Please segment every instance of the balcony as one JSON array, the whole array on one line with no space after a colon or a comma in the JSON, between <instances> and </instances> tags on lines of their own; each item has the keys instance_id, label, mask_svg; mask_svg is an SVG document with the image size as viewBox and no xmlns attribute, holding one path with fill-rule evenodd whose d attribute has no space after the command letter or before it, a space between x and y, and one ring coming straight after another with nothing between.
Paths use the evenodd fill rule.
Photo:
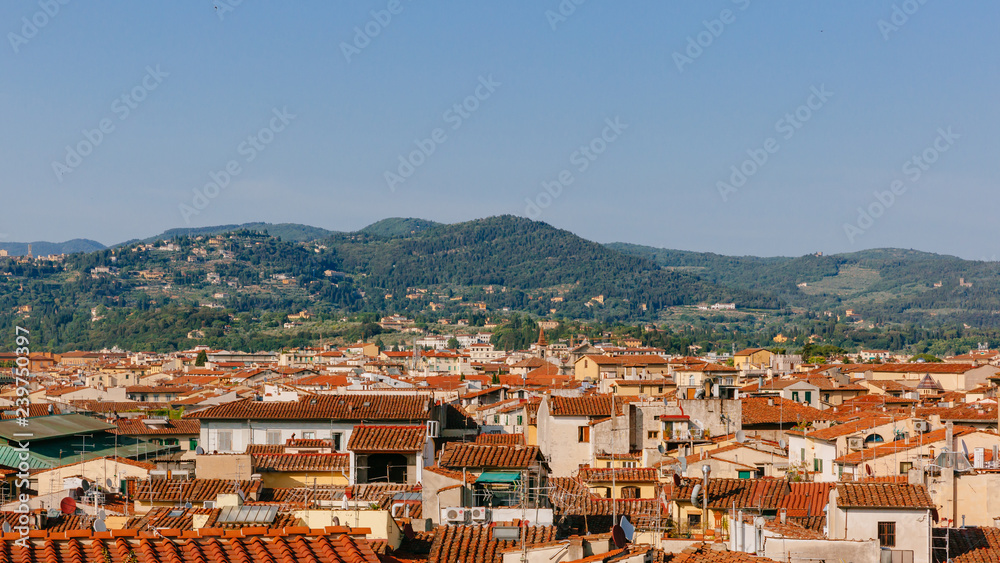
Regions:
<instances>
[{"instance_id":1,"label":"balcony","mask_svg":"<svg viewBox=\"0 0 1000 563\"><path fill-rule=\"evenodd\" d=\"M701 429L683 429L675 428L672 432L664 434L667 441L681 441L704 440L708 438L708 433Z\"/></svg>"}]
</instances>

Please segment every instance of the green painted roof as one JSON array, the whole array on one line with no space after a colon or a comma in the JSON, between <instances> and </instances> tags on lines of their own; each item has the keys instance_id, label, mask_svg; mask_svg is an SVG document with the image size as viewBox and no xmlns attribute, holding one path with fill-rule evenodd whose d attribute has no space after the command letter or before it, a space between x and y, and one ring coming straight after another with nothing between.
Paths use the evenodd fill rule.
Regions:
<instances>
[{"instance_id":1,"label":"green painted roof","mask_svg":"<svg viewBox=\"0 0 1000 563\"><path fill-rule=\"evenodd\" d=\"M0 438L15 444L21 441L31 442L100 431L105 431L116 428L116 426L88 416L77 414L62 414L28 418L24 426L18 424L18 420L8 420L0 422Z\"/></svg>"}]
</instances>

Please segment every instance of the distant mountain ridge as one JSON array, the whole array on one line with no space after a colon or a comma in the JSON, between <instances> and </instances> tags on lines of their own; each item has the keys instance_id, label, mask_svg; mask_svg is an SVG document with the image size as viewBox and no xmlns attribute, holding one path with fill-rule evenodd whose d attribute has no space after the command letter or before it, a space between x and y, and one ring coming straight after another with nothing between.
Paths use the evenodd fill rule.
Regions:
<instances>
[{"instance_id":1,"label":"distant mountain ridge","mask_svg":"<svg viewBox=\"0 0 1000 563\"><path fill-rule=\"evenodd\" d=\"M92 252L105 249L105 245L89 239L74 239L55 243L44 241L35 241L30 243L22 242L0 242L0 250L6 250L10 256L24 256L28 255L29 243L31 247L31 251L34 256L41 256L67 254L82 252Z\"/></svg>"}]
</instances>

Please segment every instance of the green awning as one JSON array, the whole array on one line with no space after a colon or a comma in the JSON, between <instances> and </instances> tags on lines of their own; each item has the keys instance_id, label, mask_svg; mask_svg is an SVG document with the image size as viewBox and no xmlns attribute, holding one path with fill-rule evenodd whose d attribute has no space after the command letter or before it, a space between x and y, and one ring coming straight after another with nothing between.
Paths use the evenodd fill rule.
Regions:
<instances>
[{"instance_id":1,"label":"green awning","mask_svg":"<svg viewBox=\"0 0 1000 563\"><path fill-rule=\"evenodd\" d=\"M483 472L476 480L476 484L511 484L520 480L521 476L520 472Z\"/></svg>"}]
</instances>

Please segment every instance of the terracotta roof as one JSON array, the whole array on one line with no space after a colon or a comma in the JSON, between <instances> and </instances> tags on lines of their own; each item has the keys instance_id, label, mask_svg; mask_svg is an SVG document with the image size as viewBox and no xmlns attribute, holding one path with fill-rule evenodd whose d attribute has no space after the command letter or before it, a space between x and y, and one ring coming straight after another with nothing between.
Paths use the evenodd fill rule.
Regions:
<instances>
[{"instance_id":1,"label":"terracotta roof","mask_svg":"<svg viewBox=\"0 0 1000 563\"><path fill-rule=\"evenodd\" d=\"M513 446L491 445L452 442L445 444L440 453L439 465L449 468L474 467L491 468L525 468L535 465L541 458L540 451L537 446Z\"/></svg>"},{"instance_id":2,"label":"terracotta roof","mask_svg":"<svg viewBox=\"0 0 1000 563\"><path fill-rule=\"evenodd\" d=\"M808 422L824 420L828 420L829 416L822 411L796 402L778 397L743 397L742 402L742 423L745 427L760 424L795 424L801 422Z\"/></svg>"},{"instance_id":3,"label":"terracotta roof","mask_svg":"<svg viewBox=\"0 0 1000 563\"><path fill-rule=\"evenodd\" d=\"M934 509L936 506L923 485L917 485L886 483L846 483L835 486L838 493L837 507L870 508L883 508Z\"/></svg>"},{"instance_id":4,"label":"terracotta roof","mask_svg":"<svg viewBox=\"0 0 1000 563\"><path fill-rule=\"evenodd\" d=\"M255 471L284 472L349 471L349 454L343 453L291 453L271 454L252 455L252 465Z\"/></svg>"},{"instance_id":5,"label":"terracotta roof","mask_svg":"<svg viewBox=\"0 0 1000 563\"><path fill-rule=\"evenodd\" d=\"M428 557L428 563L501 563L503 559L501 551L516 545L521 546L520 542L494 540L492 526L443 526L437 529ZM552 526L530 526L525 529L525 544L530 545L554 541L557 537L556 528Z\"/></svg>"},{"instance_id":6,"label":"terracotta roof","mask_svg":"<svg viewBox=\"0 0 1000 563\"><path fill-rule=\"evenodd\" d=\"M244 522L232 522L226 523L217 521L223 509L219 508L208 509L204 508L181 509L170 507L154 507L147 513L129 518L124 529L139 530L149 530L166 528L185 531L194 529L194 515L208 515L208 519L201 527L210 528L239 529L248 525ZM278 512L273 521L267 523L268 528L279 528L301 526L301 519L290 513L282 513Z\"/></svg>"},{"instance_id":7,"label":"terracotta roof","mask_svg":"<svg viewBox=\"0 0 1000 563\"><path fill-rule=\"evenodd\" d=\"M657 470L652 468L597 468L586 466L579 468L578 477L585 482L611 482L613 474L616 481L636 482L654 482L658 481Z\"/></svg>"},{"instance_id":8,"label":"terracotta roof","mask_svg":"<svg viewBox=\"0 0 1000 563\"><path fill-rule=\"evenodd\" d=\"M567 416L610 417L612 405L610 395L594 395L590 396L573 397L553 396L547 397L549 408L549 415L554 416ZM621 400L616 400L616 414L622 414Z\"/></svg>"},{"instance_id":9,"label":"terracotta roof","mask_svg":"<svg viewBox=\"0 0 1000 563\"><path fill-rule=\"evenodd\" d=\"M994 563L1000 560L1000 528L986 527L937 528L932 529L934 563L944 563L948 561L952 563Z\"/></svg>"},{"instance_id":10,"label":"terracotta roof","mask_svg":"<svg viewBox=\"0 0 1000 563\"><path fill-rule=\"evenodd\" d=\"M730 509L734 504L737 509L750 507L768 510L776 509L782 498L787 492L785 480L763 478L759 479L752 479L710 478L708 487L709 497L709 507L715 509ZM694 486L702 483L702 479L683 478L680 487L671 487L672 499L690 502L691 494Z\"/></svg>"},{"instance_id":11,"label":"terracotta roof","mask_svg":"<svg viewBox=\"0 0 1000 563\"><path fill-rule=\"evenodd\" d=\"M431 398L425 395L314 395L301 397L298 401L284 402L247 399L211 407L189 414L184 418L213 419L298 420L427 420L430 416Z\"/></svg>"},{"instance_id":12,"label":"terracotta roof","mask_svg":"<svg viewBox=\"0 0 1000 563\"><path fill-rule=\"evenodd\" d=\"M111 431L120 435L130 435L134 436L143 435L196 435L200 433L200 421L187 419L167 419L164 424L148 425L141 419L119 419L115 421L118 429Z\"/></svg>"},{"instance_id":13,"label":"terracotta roof","mask_svg":"<svg viewBox=\"0 0 1000 563\"><path fill-rule=\"evenodd\" d=\"M509 445L507 446L525 445L525 439L523 434L502 434L496 433L494 434L481 434L476 437L476 444L489 445ZM517 405L517 409L521 409L522 405Z\"/></svg>"},{"instance_id":14,"label":"terracotta roof","mask_svg":"<svg viewBox=\"0 0 1000 563\"><path fill-rule=\"evenodd\" d=\"M136 482L135 496L136 500L149 502L151 496L150 487L152 487L152 500L158 502L166 501L185 502L201 502L215 500L219 494L237 494L237 486L247 495L258 495L262 487L262 482L258 480L236 482L224 479L194 479L187 481L164 480L142 481Z\"/></svg>"},{"instance_id":15,"label":"terracotta roof","mask_svg":"<svg viewBox=\"0 0 1000 563\"><path fill-rule=\"evenodd\" d=\"M272 563L380 563L366 540L349 536L347 528L330 528L313 532L305 527L286 528L272 531L262 527L244 527L238 534L215 528L186 531L167 529L155 531L118 530L100 533L81 530L57 533L31 531L27 549L14 546L14 541L20 537L18 532L3 534L0 563L127 563L131 562L154 563L227 563L257 561Z\"/></svg>"},{"instance_id":16,"label":"terracotta roof","mask_svg":"<svg viewBox=\"0 0 1000 563\"><path fill-rule=\"evenodd\" d=\"M840 437L870 429L873 427L893 422L894 417L877 415L873 416L866 416L856 420L835 425L824 429L812 430L805 432L798 430L792 430L788 431L789 434L802 435L815 439L827 441L835 440Z\"/></svg>"},{"instance_id":17,"label":"terracotta roof","mask_svg":"<svg viewBox=\"0 0 1000 563\"><path fill-rule=\"evenodd\" d=\"M356 426L351 435L347 448L348 450L362 452L418 452L423 449L427 439L426 428L422 426Z\"/></svg>"},{"instance_id":18,"label":"terracotta roof","mask_svg":"<svg viewBox=\"0 0 1000 563\"><path fill-rule=\"evenodd\" d=\"M778 505L778 509L785 508L787 516L801 517L822 516L824 507L828 504L830 491L835 483L799 482L789 483L790 492L782 497Z\"/></svg>"}]
</instances>

